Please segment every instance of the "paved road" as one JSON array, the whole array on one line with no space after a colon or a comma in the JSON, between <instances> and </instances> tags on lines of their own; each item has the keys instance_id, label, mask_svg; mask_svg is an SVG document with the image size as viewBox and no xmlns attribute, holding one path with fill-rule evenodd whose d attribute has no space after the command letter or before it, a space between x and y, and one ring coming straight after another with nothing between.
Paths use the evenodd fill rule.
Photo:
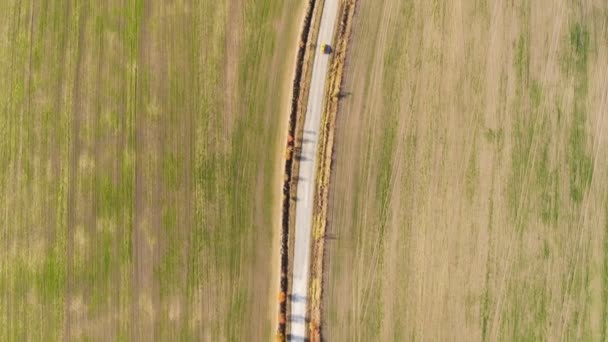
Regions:
<instances>
[{"instance_id":1,"label":"paved road","mask_svg":"<svg viewBox=\"0 0 608 342\"><path fill-rule=\"evenodd\" d=\"M307 293L309 277L310 255L313 208L317 149L325 86L331 56L320 52L320 46L325 43L332 44L335 26L338 13L338 6L339 0L325 0L317 43L317 51L315 55L304 126L302 149L300 156L300 165L297 192L295 232L295 247L294 251L291 308L289 323L291 328L290 341L303 341L306 334L306 309L308 304Z\"/></svg>"}]
</instances>

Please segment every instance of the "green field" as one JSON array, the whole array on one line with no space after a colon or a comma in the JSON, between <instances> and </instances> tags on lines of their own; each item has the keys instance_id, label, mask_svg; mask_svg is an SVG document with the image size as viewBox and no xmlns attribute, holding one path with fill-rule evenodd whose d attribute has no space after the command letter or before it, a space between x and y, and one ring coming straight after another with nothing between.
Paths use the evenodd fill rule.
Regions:
<instances>
[{"instance_id":1,"label":"green field","mask_svg":"<svg viewBox=\"0 0 608 342\"><path fill-rule=\"evenodd\" d=\"M274 218L279 201L280 171L288 92L299 27L299 13L302 5L295 1L266 0L254 2L210 1L87 1L0 1L0 138L0 341L76 339L81 340L268 340L273 333L274 306L273 248L279 243Z\"/></svg>"},{"instance_id":2,"label":"green field","mask_svg":"<svg viewBox=\"0 0 608 342\"><path fill-rule=\"evenodd\" d=\"M510 341L574 340L606 340L608 323L608 140L605 133L608 120L608 3L601 1L445 1L385 0L358 4L343 90L351 94L342 101L337 118L335 159L331 187L327 250L324 312L324 336L331 341L499 340Z\"/></svg>"}]
</instances>

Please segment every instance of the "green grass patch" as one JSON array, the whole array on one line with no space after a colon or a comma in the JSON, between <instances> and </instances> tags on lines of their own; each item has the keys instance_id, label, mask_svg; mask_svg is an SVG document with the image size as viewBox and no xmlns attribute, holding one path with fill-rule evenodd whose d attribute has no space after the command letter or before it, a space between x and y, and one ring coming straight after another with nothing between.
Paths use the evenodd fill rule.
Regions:
<instances>
[{"instance_id":1,"label":"green grass patch","mask_svg":"<svg viewBox=\"0 0 608 342\"><path fill-rule=\"evenodd\" d=\"M57 303L57 300L62 298L63 293L65 290L65 256L62 254L63 250L51 250L47 255L43 263L42 268L36 275L36 284L38 291L42 296L45 301L52 303Z\"/></svg>"},{"instance_id":2,"label":"green grass patch","mask_svg":"<svg viewBox=\"0 0 608 342\"><path fill-rule=\"evenodd\" d=\"M525 282L520 281L512 278L508 278L507 300L503 312L497 313L505 318L501 320L501 325L502 337L509 340L520 341L541 341L546 339L546 331L545 327L547 322L548 308L549 303L545 276L541 269L534 271L535 276L527 277ZM526 268L528 267L524 257L519 256L515 266Z\"/></svg>"},{"instance_id":3,"label":"green grass patch","mask_svg":"<svg viewBox=\"0 0 608 342\"><path fill-rule=\"evenodd\" d=\"M476 142L477 138L473 138L473 148L468 163L465 175L465 191L467 199L471 204L475 195L479 181L479 171L478 148Z\"/></svg>"},{"instance_id":4,"label":"green grass patch","mask_svg":"<svg viewBox=\"0 0 608 342\"><path fill-rule=\"evenodd\" d=\"M513 148L511 154L511 172L509 177L507 194L510 217L515 224L519 216L524 214L527 198L524 193L526 179L530 165L531 150L534 136L534 124L527 119L524 114L520 114L514 121L512 141L513 141Z\"/></svg>"},{"instance_id":5,"label":"green grass patch","mask_svg":"<svg viewBox=\"0 0 608 342\"><path fill-rule=\"evenodd\" d=\"M530 52L529 39L527 33L520 35L517 41L516 47L515 64L516 74L519 85L520 84L528 79L529 75L530 65Z\"/></svg>"},{"instance_id":6,"label":"green grass patch","mask_svg":"<svg viewBox=\"0 0 608 342\"><path fill-rule=\"evenodd\" d=\"M559 173L557 169L553 169L549 157L549 151L551 144L551 137L548 137L546 142L539 147L541 150L540 154L536 163L536 180L535 184L538 188L539 192L539 213L544 224L555 225L559 217L559 188L558 179Z\"/></svg>"},{"instance_id":7,"label":"green grass patch","mask_svg":"<svg viewBox=\"0 0 608 342\"><path fill-rule=\"evenodd\" d=\"M181 169L181 159L176 156L178 155L174 152L169 152L163 160L163 171L165 182L171 190L176 190L180 183L180 177L179 177Z\"/></svg>"},{"instance_id":8,"label":"green grass patch","mask_svg":"<svg viewBox=\"0 0 608 342\"><path fill-rule=\"evenodd\" d=\"M573 133L571 136L570 154L571 152L570 171L570 196L575 203L580 203L591 182L593 171L593 163L590 157L584 154L584 152L580 147L580 142L576 139L577 134Z\"/></svg>"},{"instance_id":9,"label":"green grass patch","mask_svg":"<svg viewBox=\"0 0 608 342\"><path fill-rule=\"evenodd\" d=\"M588 85L587 72L587 67L589 44L589 34L586 28L579 23L571 25L569 37L570 49L569 54L570 58L568 63L569 71L574 74L575 82L575 95L572 114L572 122L569 135L568 148L570 195L571 199L576 203L580 203L589 187L593 176L593 161L587 150L586 115L586 101Z\"/></svg>"},{"instance_id":10,"label":"green grass patch","mask_svg":"<svg viewBox=\"0 0 608 342\"><path fill-rule=\"evenodd\" d=\"M180 284L180 266L182 262L180 255L180 242L177 223L178 213L175 206L171 205L163 209L162 219L162 223L164 246L160 262L155 271L159 286L161 300L177 290L176 286Z\"/></svg>"},{"instance_id":11,"label":"green grass patch","mask_svg":"<svg viewBox=\"0 0 608 342\"><path fill-rule=\"evenodd\" d=\"M569 38L572 51L570 55L571 59L570 61L571 65L575 71L582 74L587 72L588 57L589 49L589 33L587 29L584 25L580 23L576 23L570 27L570 31Z\"/></svg>"}]
</instances>

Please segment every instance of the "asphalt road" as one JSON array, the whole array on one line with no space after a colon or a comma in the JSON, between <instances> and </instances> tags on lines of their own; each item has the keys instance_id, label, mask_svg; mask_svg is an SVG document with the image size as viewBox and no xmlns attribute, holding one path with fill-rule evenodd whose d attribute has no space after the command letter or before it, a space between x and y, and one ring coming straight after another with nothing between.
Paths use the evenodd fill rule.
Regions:
<instances>
[{"instance_id":1,"label":"asphalt road","mask_svg":"<svg viewBox=\"0 0 608 342\"><path fill-rule=\"evenodd\" d=\"M318 141L326 81L331 55L323 54L320 50L322 44L327 43L333 46L334 28L337 20L339 0L325 0L322 15L313 67L304 127L302 150L299 156L299 170L297 190L295 234L291 304L291 311L288 319L290 326L290 341L303 341L306 336L307 307L308 303L307 292L308 288L311 246L311 239L316 170L316 161Z\"/></svg>"}]
</instances>

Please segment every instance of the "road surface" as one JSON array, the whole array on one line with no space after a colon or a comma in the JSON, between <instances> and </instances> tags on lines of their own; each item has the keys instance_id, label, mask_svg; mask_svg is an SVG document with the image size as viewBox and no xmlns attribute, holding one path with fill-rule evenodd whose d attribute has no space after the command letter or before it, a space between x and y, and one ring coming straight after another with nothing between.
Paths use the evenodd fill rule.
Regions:
<instances>
[{"instance_id":1,"label":"road surface","mask_svg":"<svg viewBox=\"0 0 608 342\"><path fill-rule=\"evenodd\" d=\"M315 54L305 120L301 153L299 157L299 172L297 186L296 215L295 228L295 241L293 265L291 304L291 310L289 318L291 341L303 341L306 336L307 309L308 301L307 295L309 276L312 225L316 170L316 161L318 141L325 89L325 85L330 61L330 55L324 54L319 50L323 43L327 43L333 46L334 28L337 20L339 0L325 0L317 42L317 50Z\"/></svg>"}]
</instances>

